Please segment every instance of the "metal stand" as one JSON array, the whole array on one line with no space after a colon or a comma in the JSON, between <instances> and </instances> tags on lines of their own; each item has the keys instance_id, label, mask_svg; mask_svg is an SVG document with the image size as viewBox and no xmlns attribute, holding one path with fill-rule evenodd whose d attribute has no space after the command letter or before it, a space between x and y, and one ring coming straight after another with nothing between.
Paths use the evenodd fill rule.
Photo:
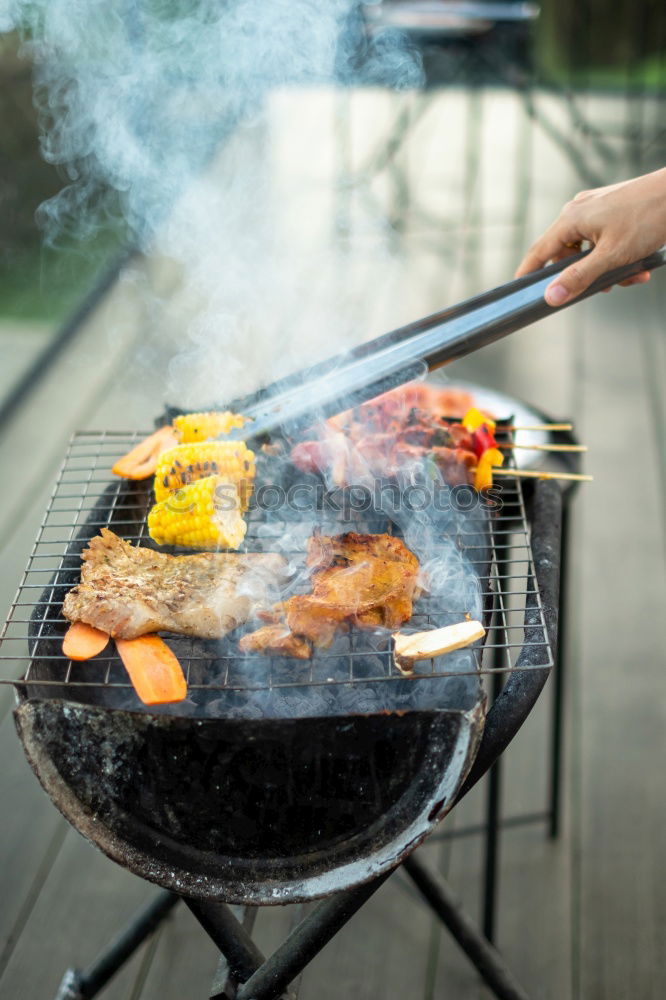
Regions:
<instances>
[{"instance_id":1,"label":"metal stand","mask_svg":"<svg viewBox=\"0 0 666 1000\"><path fill-rule=\"evenodd\" d=\"M320 902L309 915L298 924L281 945L269 958L265 958L253 942L246 922L238 919L227 904L215 901L205 902L182 897L184 901L224 956L223 973L217 976L209 1000L273 1000L284 995L290 984L333 937L390 876L390 872L367 884L339 893ZM527 1000L527 995L515 980L499 954L466 915L444 880L432 873L414 855L402 864L424 899L444 924L499 1000ZM181 897L168 892L160 892L146 908L141 911L106 953L84 973L73 969L67 970L55 1000L90 1000L95 997L140 945L168 914Z\"/></svg>"},{"instance_id":2,"label":"metal stand","mask_svg":"<svg viewBox=\"0 0 666 1000\"><path fill-rule=\"evenodd\" d=\"M496 950L485 935L481 934L464 912L459 901L454 897L446 882L423 866L416 856L412 855L402 865L410 876L426 901L444 924L470 960L480 975L499 1000L528 1000L526 993L516 981Z\"/></svg>"},{"instance_id":3,"label":"metal stand","mask_svg":"<svg viewBox=\"0 0 666 1000\"><path fill-rule=\"evenodd\" d=\"M212 1000L277 1000L293 980L391 875L391 871L370 882L338 893L319 902L293 930L271 956L266 959L250 937L251 921L240 921L225 902L182 898L226 959L209 995ZM434 913L440 918L498 1000L528 1000L525 993L490 942L465 914L446 883L412 855L404 861L402 866ZM459 797L465 794L496 762L531 711L548 676L547 671L524 669L512 672L489 711L480 749ZM553 649L557 652L557 633L561 536L562 494L554 482L539 482L535 488L532 509L532 550L543 613ZM91 1000L171 910L180 897L163 890L136 918L94 965L84 972L68 970L55 1000ZM536 594L531 592L525 622L526 641L541 620ZM499 787L497 783L489 801L488 815L497 833ZM494 850L488 853L486 872L493 888L489 898L494 902L496 841ZM517 665L529 668L531 654L526 644ZM492 913L486 912L486 927L492 932Z\"/></svg>"},{"instance_id":4,"label":"metal stand","mask_svg":"<svg viewBox=\"0 0 666 1000\"><path fill-rule=\"evenodd\" d=\"M182 898L206 932L220 950L225 960L209 995L210 1000L273 1000L283 996L291 983L334 936L390 876L390 872L360 887L341 892L320 902L294 929L270 957L266 958L255 945L248 931L247 922L238 919L226 903ZM527 995L515 979L497 951L466 915L445 881L432 873L413 855L402 864L425 900L453 936L498 1000L528 1000ZM163 891L142 911L102 956L85 973L71 968L66 972L55 1000L90 1000L98 994L113 976L168 914L181 897Z\"/></svg>"},{"instance_id":5,"label":"metal stand","mask_svg":"<svg viewBox=\"0 0 666 1000\"><path fill-rule=\"evenodd\" d=\"M570 495L566 495L563 502L562 519L562 530L559 611L558 645L556 653L553 680L552 726L551 733L550 795L549 812L550 817L549 834L554 839L559 836L560 829L564 707L568 617L567 610L567 590L570 535L569 526L570 514L569 509Z\"/></svg>"},{"instance_id":6,"label":"metal stand","mask_svg":"<svg viewBox=\"0 0 666 1000\"><path fill-rule=\"evenodd\" d=\"M485 851L483 907L483 933L489 941L494 941L496 908L499 846L500 834L505 825L518 826L544 821L548 823L549 836L556 840L560 831L566 651L566 623L569 552L569 507L572 496L570 491L563 496L561 528L558 637L553 674L549 782L549 804L546 812L510 817L508 821L503 821L501 815L501 781L502 759L498 758L490 769L488 777L485 821L483 829L485 833ZM493 674L492 697L493 703L502 691L502 674ZM495 628L500 629L502 624L496 621ZM500 661L494 666L502 666Z\"/></svg>"},{"instance_id":7,"label":"metal stand","mask_svg":"<svg viewBox=\"0 0 666 1000\"><path fill-rule=\"evenodd\" d=\"M492 766L488 774L486 808L486 827L484 873L483 922L483 932L488 941L493 941L494 937L500 828L501 760L499 757ZM492 678L492 696L494 701L498 698L502 688L501 674L494 674Z\"/></svg>"}]
</instances>

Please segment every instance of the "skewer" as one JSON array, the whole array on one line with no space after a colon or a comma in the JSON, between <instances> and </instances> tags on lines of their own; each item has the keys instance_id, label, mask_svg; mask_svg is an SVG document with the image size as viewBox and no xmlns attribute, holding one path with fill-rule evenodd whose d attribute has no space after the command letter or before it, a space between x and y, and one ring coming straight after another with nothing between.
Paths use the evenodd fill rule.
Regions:
<instances>
[{"instance_id":1,"label":"skewer","mask_svg":"<svg viewBox=\"0 0 666 1000\"><path fill-rule=\"evenodd\" d=\"M593 481L593 477L590 475L571 473L550 472L543 470L531 470L492 468L493 476L511 476L519 478L554 479L558 479L572 481Z\"/></svg>"},{"instance_id":2,"label":"skewer","mask_svg":"<svg viewBox=\"0 0 666 1000\"><path fill-rule=\"evenodd\" d=\"M497 447L501 449L514 449L535 450L551 452L585 452L589 449L586 445L570 444L526 444L506 443L498 442Z\"/></svg>"},{"instance_id":3,"label":"skewer","mask_svg":"<svg viewBox=\"0 0 666 1000\"><path fill-rule=\"evenodd\" d=\"M498 426L498 430L503 431L573 431L573 424L569 423L551 423L549 424L540 424L517 426L513 425L505 426L501 424Z\"/></svg>"}]
</instances>

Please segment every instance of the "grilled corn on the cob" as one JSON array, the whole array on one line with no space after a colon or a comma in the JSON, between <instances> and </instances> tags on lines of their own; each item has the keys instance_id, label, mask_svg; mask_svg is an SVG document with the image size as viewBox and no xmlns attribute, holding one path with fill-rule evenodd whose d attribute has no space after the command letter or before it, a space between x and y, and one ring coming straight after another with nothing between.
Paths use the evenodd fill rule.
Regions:
<instances>
[{"instance_id":1,"label":"grilled corn on the cob","mask_svg":"<svg viewBox=\"0 0 666 1000\"><path fill-rule=\"evenodd\" d=\"M230 548L236 550L243 540L247 527L241 515L237 485L224 476L208 476L174 491L153 507L148 516L148 526L150 537L159 544L165 544L205 549Z\"/></svg>"},{"instance_id":2,"label":"grilled corn on the cob","mask_svg":"<svg viewBox=\"0 0 666 1000\"><path fill-rule=\"evenodd\" d=\"M155 475L154 491L157 502L166 498L170 492L188 485L200 479L215 475L223 476L226 480L237 484L241 501L241 509L247 509L255 472L254 453L247 448L244 442L232 441L212 441L194 444L181 444L164 452L159 458Z\"/></svg>"},{"instance_id":3,"label":"grilled corn on the cob","mask_svg":"<svg viewBox=\"0 0 666 1000\"><path fill-rule=\"evenodd\" d=\"M221 434L228 434L232 429L243 427L246 418L230 411L209 411L211 412L192 413L176 416L173 421L173 426L180 442L184 444L205 441Z\"/></svg>"}]
</instances>

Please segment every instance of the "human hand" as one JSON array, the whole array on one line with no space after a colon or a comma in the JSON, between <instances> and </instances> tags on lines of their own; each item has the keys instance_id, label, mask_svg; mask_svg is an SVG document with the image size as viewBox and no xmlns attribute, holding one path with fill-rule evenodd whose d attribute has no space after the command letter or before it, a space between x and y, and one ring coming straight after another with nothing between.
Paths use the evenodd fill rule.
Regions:
<instances>
[{"instance_id":1,"label":"human hand","mask_svg":"<svg viewBox=\"0 0 666 1000\"><path fill-rule=\"evenodd\" d=\"M588 241L594 248L585 258L571 265L559 274L545 290L545 299L550 306L560 306L584 292L594 280L607 271L637 261L653 252L666 243L666 168L617 184L581 192L563 207L558 217L528 251L516 272L517 278L544 266L547 262L564 260L579 250L583 241ZM645 271L619 284L626 286L648 282L651 273Z\"/></svg>"}]
</instances>

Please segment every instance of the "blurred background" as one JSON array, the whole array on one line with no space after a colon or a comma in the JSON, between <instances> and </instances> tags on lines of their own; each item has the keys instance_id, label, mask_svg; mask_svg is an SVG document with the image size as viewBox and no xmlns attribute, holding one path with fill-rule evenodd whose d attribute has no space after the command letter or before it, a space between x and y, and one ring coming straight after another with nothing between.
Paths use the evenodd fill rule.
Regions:
<instances>
[{"instance_id":1,"label":"blurred background","mask_svg":"<svg viewBox=\"0 0 666 1000\"><path fill-rule=\"evenodd\" d=\"M499 278L508 278L526 243L556 204L552 171L559 172L564 198L583 187L609 182L662 165L666 140L663 111L666 88L666 11L658 0L609 5L605 0L565 0L559 3L440 3L388 2L360 4L355 13L372 30L403 29L424 59L423 92L414 94L341 92L307 95L322 161L313 170L330 240L344 240L345 227L353 227L354 200L388 221L393 239L419 237L450 258L443 235L466 239L467 292L479 290L482 245L489 246L488 226L514 225L513 255ZM43 351L52 349L62 326L133 240L109 191L99 182L97 195L105 210L101 219L93 201L46 241L38 223L39 207L73 179L77 166L53 165L40 156L40 135L49 117L35 108L32 58L16 32L0 35L0 328L3 357L0 399L6 401ZM293 95L271 119L274 151L291 143L288 119L297 97ZM545 138L551 172L545 178L534 159L534 143ZM312 164L312 149L293 153L298 174Z\"/></svg>"},{"instance_id":2,"label":"blurred background","mask_svg":"<svg viewBox=\"0 0 666 1000\"><path fill-rule=\"evenodd\" d=\"M174 197L148 233L135 223L153 184L142 187L127 225L127 192L96 177L78 211L63 213L57 224L41 206L88 169L85 160L54 164L40 156L40 135L51 113L42 88L35 109L31 55L14 32L0 35L0 430L3 468L13 471L0 506L0 607L8 608L27 560L70 435L76 429L149 430L167 402L199 407L229 399L230 389L356 340L367 339L511 279L525 250L577 191L665 166L666 160L666 6L658 0L579 0L473 3L386 0L349 5L332 76L266 87L240 123L200 148L193 201ZM566 309L447 368L446 374L522 399L555 418L573 419L578 438L589 446L583 469L596 477L573 497L569 575L562 605L567 609L563 816L559 838L550 841L541 821L507 825L501 837L496 942L529 995L540 1000L658 1000L666 977L666 890L663 877L665 698L662 619L666 599L666 337L666 274L657 270L646 287L612 291ZM13 728L9 688L0 690L0 802L0 996L15 1000L54 996L66 964L86 966L152 889L92 850L59 816L30 773ZM489 999L466 960L399 877L392 878L304 974L301 997L386 1000ZM216 954L183 907L138 953L103 995L111 1000L167 1000L206 995ZM547 690L504 758L501 815L541 816L548 801L552 693ZM445 821L454 835L421 848L450 882L474 920L481 921L482 836L454 837L458 826L483 829L485 786L480 786ZM365 67L397 39L423 71L394 87ZM259 945L271 950L294 918L277 906L257 920ZM201 2L184 6L214 20L219 9L245 9L260 17L262 5ZM167 20L183 5L147 0L125 6ZM167 136L164 170L184 151ZM195 112L206 96L200 92L181 109ZM172 64L177 71L185 48L174 46ZM327 5L292 5L325 15ZM256 251L258 231L271 267ZM90 53L93 98L97 53ZM51 2L61 13L81 6ZM290 3L269 6L287 16Z\"/></svg>"}]
</instances>

